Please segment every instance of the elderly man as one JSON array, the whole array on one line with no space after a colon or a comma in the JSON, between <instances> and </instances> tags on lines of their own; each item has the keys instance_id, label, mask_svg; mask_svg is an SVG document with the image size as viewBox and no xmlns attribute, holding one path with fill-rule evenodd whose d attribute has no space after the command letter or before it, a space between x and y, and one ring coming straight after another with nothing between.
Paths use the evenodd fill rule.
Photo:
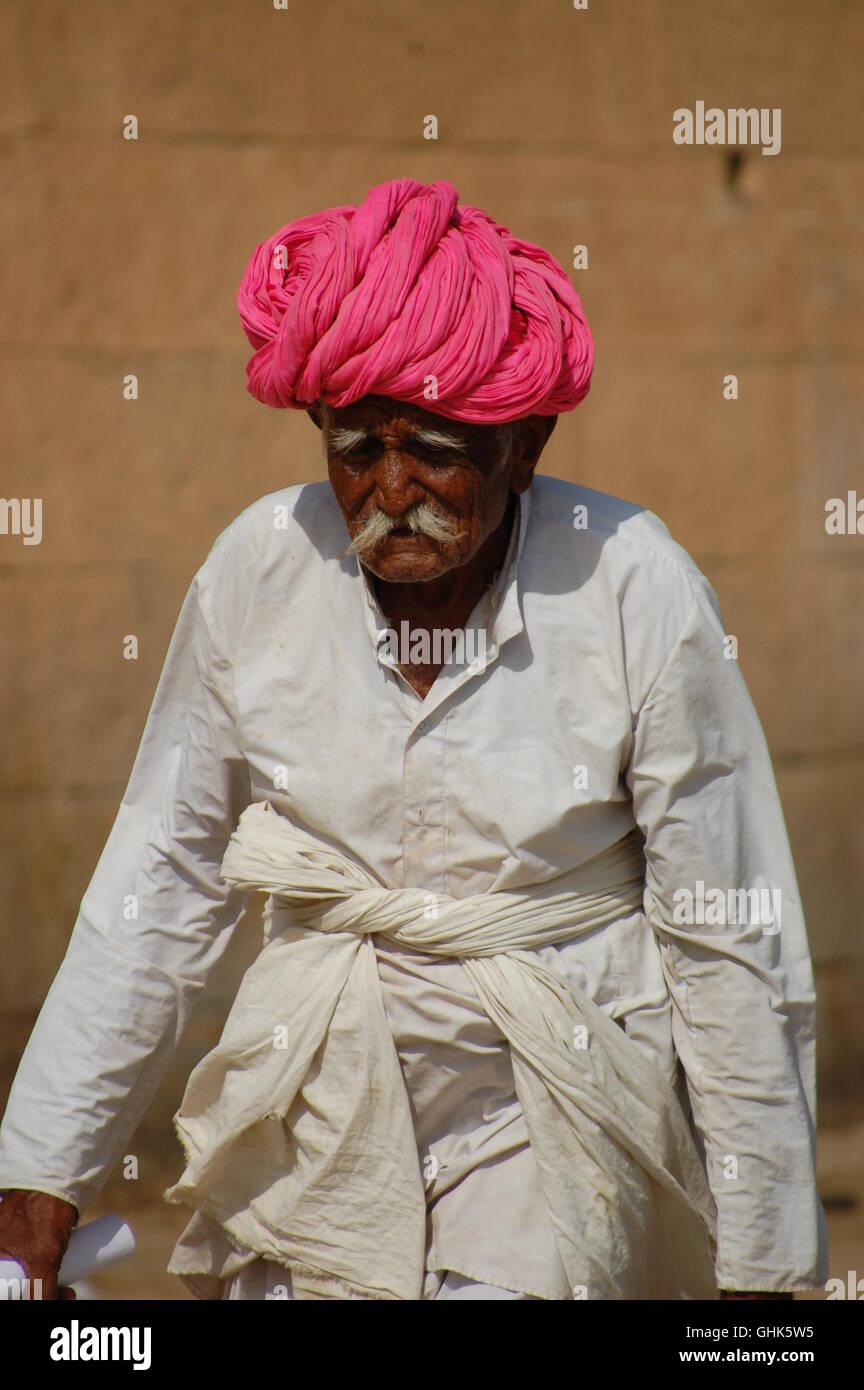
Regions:
<instances>
[{"instance_id":1,"label":"elderly man","mask_svg":"<svg viewBox=\"0 0 864 1390\"><path fill-rule=\"evenodd\" d=\"M360 207L339 207L286 226L255 251L238 295L250 342L249 390L270 406L306 409L322 433L330 482L290 488L254 503L220 536L185 599L129 785L58 973L19 1068L0 1138L0 1245L53 1291L68 1232L123 1153L199 993L253 892L266 892L265 945L243 980L219 1044L195 1069L176 1120L187 1168L167 1196L194 1209L169 1265L203 1298L624 1298L788 1297L825 1281L825 1222L814 1184L814 994L804 923L768 751L709 584L657 517L627 502L534 473L557 417L589 390L593 348L580 301L557 262L457 198L451 185L402 179L373 189Z\"/></svg>"}]
</instances>

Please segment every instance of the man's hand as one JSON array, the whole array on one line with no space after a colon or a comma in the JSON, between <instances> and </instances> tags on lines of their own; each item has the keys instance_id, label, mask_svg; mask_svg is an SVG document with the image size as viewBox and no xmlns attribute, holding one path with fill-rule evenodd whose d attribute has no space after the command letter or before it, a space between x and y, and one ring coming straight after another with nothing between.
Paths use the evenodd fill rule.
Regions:
<instances>
[{"instance_id":1,"label":"man's hand","mask_svg":"<svg viewBox=\"0 0 864 1390\"><path fill-rule=\"evenodd\" d=\"M26 1190L7 1190L0 1201L0 1259L13 1259L23 1267L28 1278L42 1280L42 1298L48 1300L74 1300L74 1289L58 1286L58 1272L73 1228L79 1216L75 1206L63 1200L41 1192Z\"/></svg>"}]
</instances>

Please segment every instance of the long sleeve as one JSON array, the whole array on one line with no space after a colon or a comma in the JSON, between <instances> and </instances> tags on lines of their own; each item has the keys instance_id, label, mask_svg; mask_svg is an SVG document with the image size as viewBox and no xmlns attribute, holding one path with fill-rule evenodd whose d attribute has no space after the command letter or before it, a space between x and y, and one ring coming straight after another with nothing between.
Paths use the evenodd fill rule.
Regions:
<instances>
[{"instance_id":1,"label":"long sleeve","mask_svg":"<svg viewBox=\"0 0 864 1390\"><path fill-rule=\"evenodd\" d=\"M208 578L220 572L225 532L189 588L176 625L125 795L81 907L64 959L47 996L18 1069L0 1133L0 1188L23 1187L48 1192L84 1208L101 1187L151 1100L197 996L241 915L249 896L228 888L218 880L221 858L234 825L250 798L248 769L236 743L231 661L216 638L212 613L205 613Z\"/></svg>"},{"instance_id":2,"label":"long sleeve","mask_svg":"<svg viewBox=\"0 0 864 1390\"><path fill-rule=\"evenodd\" d=\"M723 623L716 597L704 577L682 577L677 596L685 622L637 714L627 778L637 819L646 839L646 911L657 937L673 1010L673 1038L686 1075L695 1126L702 1143L718 1214L717 1283L720 1288L777 1291L822 1287L827 1274L825 1220L815 1185L815 995L805 926L784 820L764 734L736 660L725 657Z\"/></svg>"}]
</instances>

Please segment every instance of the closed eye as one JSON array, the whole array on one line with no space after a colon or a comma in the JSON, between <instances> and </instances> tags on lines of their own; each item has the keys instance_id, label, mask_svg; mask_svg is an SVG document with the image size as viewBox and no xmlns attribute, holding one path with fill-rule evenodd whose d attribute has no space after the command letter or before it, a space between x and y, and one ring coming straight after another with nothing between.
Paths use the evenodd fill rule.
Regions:
<instances>
[{"instance_id":1,"label":"closed eye","mask_svg":"<svg viewBox=\"0 0 864 1390\"><path fill-rule=\"evenodd\" d=\"M409 449L413 456L442 465L454 464L465 457L464 451L451 445L441 445L425 443L421 441L414 441Z\"/></svg>"},{"instance_id":2,"label":"closed eye","mask_svg":"<svg viewBox=\"0 0 864 1390\"><path fill-rule=\"evenodd\" d=\"M368 437L338 451L346 462L353 463L368 462L379 455L383 447L380 440L373 437Z\"/></svg>"}]
</instances>

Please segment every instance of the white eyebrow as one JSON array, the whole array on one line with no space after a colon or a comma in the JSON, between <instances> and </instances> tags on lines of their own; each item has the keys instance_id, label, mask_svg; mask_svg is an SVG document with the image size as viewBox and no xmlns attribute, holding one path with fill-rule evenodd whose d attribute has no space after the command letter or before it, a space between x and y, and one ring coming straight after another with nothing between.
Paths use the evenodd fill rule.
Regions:
<instances>
[{"instance_id":1,"label":"white eyebrow","mask_svg":"<svg viewBox=\"0 0 864 1390\"><path fill-rule=\"evenodd\" d=\"M465 453L465 441L457 435L431 427L420 427L411 433L411 441L433 449L441 449ZM348 428L332 424L327 431L327 445L337 453L345 453L373 436L373 430L359 428Z\"/></svg>"},{"instance_id":2,"label":"white eyebrow","mask_svg":"<svg viewBox=\"0 0 864 1390\"><path fill-rule=\"evenodd\" d=\"M334 425L329 427L327 434L328 444L337 452L346 452L367 439L370 431L358 428L352 429Z\"/></svg>"},{"instance_id":3,"label":"white eyebrow","mask_svg":"<svg viewBox=\"0 0 864 1390\"><path fill-rule=\"evenodd\" d=\"M421 427L416 430L413 435L414 440L431 448L444 448L465 453L465 441L457 435L433 428Z\"/></svg>"}]
</instances>

